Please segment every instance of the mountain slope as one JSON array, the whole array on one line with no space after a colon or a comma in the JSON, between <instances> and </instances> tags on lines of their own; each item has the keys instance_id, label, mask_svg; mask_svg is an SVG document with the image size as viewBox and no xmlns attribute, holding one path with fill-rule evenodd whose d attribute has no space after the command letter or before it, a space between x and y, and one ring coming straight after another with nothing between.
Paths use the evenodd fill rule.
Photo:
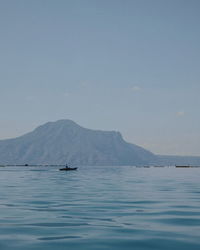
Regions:
<instances>
[{"instance_id":1,"label":"mountain slope","mask_svg":"<svg viewBox=\"0 0 200 250\"><path fill-rule=\"evenodd\" d=\"M0 163L7 164L64 164L67 162L73 165L134 165L147 164L156 161L156 156L150 152L133 144L125 142L119 132L111 131L90 130L82 127L70 120L58 120L60 121L47 123L37 128L33 131L17 138L5 140L0 140Z\"/></svg>"}]
</instances>

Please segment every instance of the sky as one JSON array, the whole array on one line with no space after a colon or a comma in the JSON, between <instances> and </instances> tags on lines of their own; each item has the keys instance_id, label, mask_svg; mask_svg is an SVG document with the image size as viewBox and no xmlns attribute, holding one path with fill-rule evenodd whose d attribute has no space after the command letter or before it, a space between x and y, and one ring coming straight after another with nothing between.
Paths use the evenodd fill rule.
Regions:
<instances>
[{"instance_id":1,"label":"sky","mask_svg":"<svg viewBox=\"0 0 200 250\"><path fill-rule=\"evenodd\" d=\"M0 139L16 137L28 132L44 123L61 119L70 119L84 127L94 129L120 131L126 141L142 146L156 154L189 155L200 155L200 113L199 109L200 105L200 0L67 0L0 0Z\"/></svg>"}]
</instances>

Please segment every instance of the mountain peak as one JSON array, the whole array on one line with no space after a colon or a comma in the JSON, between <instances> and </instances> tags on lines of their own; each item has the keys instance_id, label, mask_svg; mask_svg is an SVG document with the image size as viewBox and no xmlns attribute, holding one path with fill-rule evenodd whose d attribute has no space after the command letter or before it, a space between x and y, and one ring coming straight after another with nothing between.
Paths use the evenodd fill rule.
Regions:
<instances>
[{"instance_id":1,"label":"mountain peak","mask_svg":"<svg viewBox=\"0 0 200 250\"><path fill-rule=\"evenodd\" d=\"M45 124L39 126L34 130L38 132L38 131L47 130L45 131L53 130L74 128L80 128L82 127L78 125L78 124L71 120L67 119L63 119L55 121L45 123Z\"/></svg>"},{"instance_id":2,"label":"mountain peak","mask_svg":"<svg viewBox=\"0 0 200 250\"><path fill-rule=\"evenodd\" d=\"M46 123L41 126L56 126L54 127L59 126L76 126L80 127L78 124L73 121L69 119L60 119L60 120L49 122Z\"/></svg>"}]
</instances>

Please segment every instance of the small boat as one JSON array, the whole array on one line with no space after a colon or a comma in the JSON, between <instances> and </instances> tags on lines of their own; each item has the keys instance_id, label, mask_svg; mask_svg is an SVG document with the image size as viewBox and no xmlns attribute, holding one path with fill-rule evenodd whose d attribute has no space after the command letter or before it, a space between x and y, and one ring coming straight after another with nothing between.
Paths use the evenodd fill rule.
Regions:
<instances>
[{"instance_id":1,"label":"small boat","mask_svg":"<svg viewBox=\"0 0 200 250\"><path fill-rule=\"evenodd\" d=\"M187 165L176 165L176 168L191 168L193 166Z\"/></svg>"},{"instance_id":2,"label":"small boat","mask_svg":"<svg viewBox=\"0 0 200 250\"><path fill-rule=\"evenodd\" d=\"M61 171L66 171L77 170L77 167L74 168L66 167L64 168L58 169Z\"/></svg>"},{"instance_id":3,"label":"small boat","mask_svg":"<svg viewBox=\"0 0 200 250\"><path fill-rule=\"evenodd\" d=\"M58 169L61 171L66 171L77 170L77 167L73 167L75 168L68 167L68 164L66 164L64 168Z\"/></svg>"}]
</instances>

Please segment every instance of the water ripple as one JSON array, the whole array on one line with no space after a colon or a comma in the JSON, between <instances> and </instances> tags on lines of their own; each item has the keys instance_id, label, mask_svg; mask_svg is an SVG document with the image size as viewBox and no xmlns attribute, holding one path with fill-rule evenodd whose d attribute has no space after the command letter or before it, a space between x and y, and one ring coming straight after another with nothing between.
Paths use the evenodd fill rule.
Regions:
<instances>
[{"instance_id":1,"label":"water ripple","mask_svg":"<svg viewBox=\"0 0 200 250\"><path fill-rule=\"evenodd\" d=\"M0 249L7 250L52 250L56 249L63 250L69 249L78 250L86 249L91 250L130 250L134 249L139 250L189 250L200 250L200 199L199 195L200 169L190 169L183 171L172 168L158 168L108 167L98 167L94 168L84 167L71 174L61 173L56 169L47 167L43 169L34 169L30 171L25 168L12 168L0 170Z\"/></svg>"}]
</instances>

